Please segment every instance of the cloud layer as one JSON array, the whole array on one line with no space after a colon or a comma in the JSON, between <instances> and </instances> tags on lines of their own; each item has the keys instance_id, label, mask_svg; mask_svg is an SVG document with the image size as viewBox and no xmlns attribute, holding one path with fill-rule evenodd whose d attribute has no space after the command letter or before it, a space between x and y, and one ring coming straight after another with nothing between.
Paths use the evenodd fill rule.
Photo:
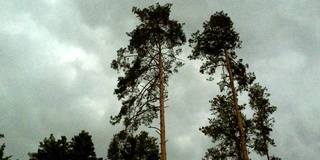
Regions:
<instances>
[{"instance_id":1,"label":"cloud layer","mask_svg":"<svg viewBox=\"0 0 320 160\"><path fill-rule=\"evenodd\" d=\"M128 44L128 38L124 33L132 31L139 22L131 12L133 5L142 8L155 4L157 1L137 1L117 2L109 0L75 1L46 0L40 1L0 1L0 71L0 132L7 136L0 141L7 144L6 155L13 155L13 159L27 159L27 153L37 151L39 142L52 133L57 137L65 134L69 139L84 129L92 135L98 157L106 157L108 145L113 135L120 130L121 126L110 126L109 117L117 113L120 105L113 91L117 82L117 73L110 68L110 61L116 57L116 50ZM313 0L306 3L302 1L260 2L247 3L227 1L222 2L204 1L173 2L171 17L185 24L184 29L188 38L192 32L202 29L202 23L210 17L214 12L222 10L229 14L243 42L242 48L236 52L250 65L250 71L255 72L258 82L267 87L271 93L270 102L279 108L274 115L276 121L273 133L277 146L272 153L284 159L315 159L320 157L318 152L320 135L318 128L320 124L318 117L320 110L318 106L320 102L318 96L320 88L319 81L320 19L319 2ZM203 135L198 128L208 123L210 104L207 102L220 92L215 83L206 81L206 76L197 72L200 62L187 60L187 56L192 50L185 44L182 57L185 61L186 65L170 79L168 108L166 114L169 159L200 159L212 144L209 138ZM152 135L158 136L153 130L148 130ZM260 159L255 154L251 159Z\"/></svg>"}]
</instances>

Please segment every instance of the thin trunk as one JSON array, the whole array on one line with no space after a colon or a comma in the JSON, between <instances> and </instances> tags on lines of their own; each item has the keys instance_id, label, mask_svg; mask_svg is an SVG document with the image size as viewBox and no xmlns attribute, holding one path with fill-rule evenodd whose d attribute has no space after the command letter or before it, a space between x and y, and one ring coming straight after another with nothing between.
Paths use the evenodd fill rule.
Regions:
<instances>
[{"instance_id":1,"label":"thin trunk","mask_svg":"<svg viewBox=\"0 0 320 160\"><path fill-rule=\"evenodd\" d=\"M266 136L263 132L262 130L263 128L263 122L261 119L260 122L261 126L260 126L262 134L265 147L266 151L265 149L266 153L267 159L270 160L270 159L268 151L268 145ZM260 116L261 118L261 115Z\"/></svg>"},{"instance_id":2,"label":"thin trunk","mask_svg":"<svg viewBox=\"0 0 320 160\"><path fill-rule=\"evenodd\" d=\"M243 154L243 158L244 160L248 160L249 159L248 156L246 145L245 135L242 124L242 120L241 113L239 108L237 99L236 90L234 84L234 80L233 78L231 66L229 57L226 50L224 50L225 57L227 62L227 66L229 74L230 83L232 91L233 96L233 100L235 105L234 107L235 107L237 121L239 132L240 132L241 148Z\"/></svg>"},{"instance_id":3,"label":"thin trunk","mask_svg":"<svg viewBox=\"0 0 320 160\"><path fill-rule=\"evenodd\" d=\"M258 110L258 115L260 118L259 117L260 125L259 123L261 131L263 137L263 141L265 146L265 153L267 157L268 160L270 160L270 157L268 151L268 146L267 139L265 133L263 133L263 129L264 125L262 118L260 117L262 117L261 113L262 115L261 111L259 112ZM263 112L267 112L263 109L262 107Z\"/></svg>"},{"instance_id":4,"label":"thin trunk","mask_svg":"<svg viewBox=\"0 0 320 160\"><path fill-rule=\"evenodd\" d=\"M265 135L262 137L264 137L264 141L266 149L266 155L268 160L270 160L270 157L268 151L268 146L267 141L265 137Z\"/></svg>"},{"instance_id":5,"label":"thin trunk","mask_svg":"<svg viewBox=\"0 0 320 160\"><path fill-rule=\"evenodd\" d=\"M239 142L239 137L237 137L236 132L233 137L234 141L236 145L238 159L241 160L242 160L243 155L242 157L241 145L241 142Z\"/></svg>"},{"instance_id":6,"label":"thin trunk","mask_svg":"<svg viewBox=\"0 0 320 160\"><path fill-rule=\"evenodd\" d=\"M160 128L161 144L160 142L161 148L161 158L162 160L166 160L166 145L165 128L165 121L164 104L164 85L163 68L162 55L161 46L159 46L159 77L160 85L159 83L160 93Z\"/></svg>"}]
</instances>

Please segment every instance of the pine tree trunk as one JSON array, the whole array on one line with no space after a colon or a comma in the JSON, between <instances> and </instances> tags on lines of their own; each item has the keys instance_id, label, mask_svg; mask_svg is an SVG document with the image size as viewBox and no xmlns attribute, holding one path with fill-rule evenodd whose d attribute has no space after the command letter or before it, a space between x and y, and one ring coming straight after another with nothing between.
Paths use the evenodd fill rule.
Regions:
<instances>
[{"instance_id":1,"label":"pine tree trunk","mask_svg":"<svg viewBox=\"0 0 320 160\"><path fill-rule=\"evenodd\" d=\"M260 118L259 117L260 122L260 126L262 134L265 147L265 153L267 157L268 160L270 160L270 157L268 151L268 145L266 136L263 132L263 128L264 124L262 119L261 116L262 118L261 112L258 111L258 114ZM265 109L264 112L266 112Z\"/></svg>"},{"instance_id":2,"label":"pine tree trunk","mask_svg":"<svg viewBox=\"0 0 320 160\"><path fill-rule=\"evenodd\" d=\"M161 47L159 44L159 77L160 85L159 83L160 93L160 129L161 143L160 141L161 149L161 158L162 160L166 160L166 145L165 128L165 121L164 104L164 84L163 69Z\"/></svg>"},{"instance_id":3,"label":"pine tree trunk","mask_svg":"<svg viewBox=\"0 0 320 160\"><path fill-rule=\"evenodd\" d=\"M225 57L227 62L227 67L229 74L230 83L232 91L235 110L236 111L236 115L238 127L240 133L241 149L243 154L243 158L244 160L248 160L248 152L247 152L245 136L242 124L242 120L241 113L239 108L237 99L236 90L234 85L234 81L232 73L231 65L229 57L226 50L224 50Z\"/></svg>"},{"instance_id":4,"label":"pine tree trunk","mask_svg":"<svg viewBox=\"0 0 320 160\"><path fill-rule=\"evenodd\" d=\"M263 137L265 148L266 155L268 160L270 160L270 157L268 151L269 153L268 148L268 146L267 139L264 133L263 132ZM261 123L263 123L262 121ZM262 126L261 127L262 129Z\"/></svg>"},{"instance_id":5,"label":"pine tree trunk","mask_svg":"<svg viewBox=\"0 0 320 160\"><path fill-rule=\"evenodd\" d=\"M265 138L265 135L264 137L264 141L266 149L266 155L268 160L270 160L270 157L268 151L268 146L267 142Z\"/></svg>"}]
</instances>

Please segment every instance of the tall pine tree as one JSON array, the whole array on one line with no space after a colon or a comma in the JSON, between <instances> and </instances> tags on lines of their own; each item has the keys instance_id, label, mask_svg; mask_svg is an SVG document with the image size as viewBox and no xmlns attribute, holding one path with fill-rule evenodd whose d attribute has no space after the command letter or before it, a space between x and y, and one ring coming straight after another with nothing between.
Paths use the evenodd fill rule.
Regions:
<instances>
[{"instance_id":1,"label":"tall pine tree","mask_svg":"<svg viewBox=\"0 0 320 160\"><path fill-rule=\"evenodd\" d=\"M192 34L192 37L189 41L191 47L193 48L192 53L189 57L191 60L198 59L202 60L206 60L200 68L200 73L206 73L210 75L213 75L218 67L222 68L223 74L226 68L228 74L224 77L225 83L231 90L235 116L238 130L240 135L241 149L242 155L244 160L248 160L248 154L244 128L243 126L243 122L237 96L237 91L241 91L248 90L249 85L252 83L255 78L253 74L245 72L249 65L245 65L242 63L242 59L236 60L237 58L235 51L235 49L240 48L241 42L238 34L233 27L233 23L226 13L222 12L217 12L209 18L210 20L203 23L203 32L198 31ZM235 80L237 83L237 89L236 87ZM208 79L211 80L212 76Z\"/></svg>"},{"instance_id":2,"label":"tall pine tree","mask_svg":"<svg viewBox=\"0 0 320 160\"><path fill-rule=\"evenodd\" d=\"M158 112L160 112L160 132L161 156L162 160L166 160L166 148L165 125L164 103L168 95L165 88L168 84L168 77L179 70L176 70L184 64L177 57L181 52L180 46L184 44L186 40L185 34L182 29L183 24L179 23L175 20L170 19L170 12L171 4L162 5L157 4L144 9L133 7L132 12L136 14L141 23L131 32L126 34L131 38L129 45L125 48L120 48L117 53L117 59L113 60L111 66L114 69L118 71L122 70L124 72L124 76L119 76L117 87L114 92L122 102L122 105L119 114L111 118L111 123L114 124L118 123L123 119L126 130L137 130L141 123L149 127L153 120L158 117Z\"/></svg>"}]
</instances>

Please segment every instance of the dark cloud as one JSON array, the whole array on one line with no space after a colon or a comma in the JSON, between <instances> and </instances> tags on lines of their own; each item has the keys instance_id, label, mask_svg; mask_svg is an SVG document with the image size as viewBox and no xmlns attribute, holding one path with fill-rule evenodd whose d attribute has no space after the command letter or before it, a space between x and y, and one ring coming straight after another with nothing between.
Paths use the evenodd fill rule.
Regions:
<instances>
[{"instance_id":1,"label":"dark cloud","mask_svg":"<svg viewBox=\"0 0 320 160\"><path fill-rule=\"evenodd\" d=\"M98 155L106 157L108 144L114 134L118 132L122 126L111 126L108 121L110 116L117 113L120 105L113 93L117 80L117 72L110 69L110 61L116 57L116 50L128 44L128 37L124 34L133 30L138 23L135 15L131 11L133 6L143 8L156 3L156 1L132 1L128 2L102 1L14 1L1 1L0 11L0 67L0 118L1 132L7 137L1 141L6 142L7 147L5 153L14 155L13 159L27 159L27 152L37 151L39 142L52 133L57 137L65 134L69 139L84 129L91 133ZM258 82L267 87L271 93L270 102L279 108L274 115L276 121L273 134L277 147L271 152L284 159L312 159L320 157L316 150L320 147L317 141L320 137L317 128L320 124L317 119L320 112L318 94L320 87L318 83L319 65L320 19L319 2L302 3L293 1L244 3L242 2L182 1L173 3L171 17L185 23L184 29L187 37L198 29L202 30L202 23L210 17L214 12L223 10L230 15L243 42L242 47L237 53L246 62L250 64L250 70L256 73ZM210 104L207 102L220 92L215 83L206 81L207 76L201 75L198 71L201 62L188 60L186 56L192 52L186 44L183 48L182 58L186 64L179 72L171 77L169 85L169 99L166 114L169 159L200 159L208 148L212 146L211 140L203 135L198 128L208 124ZM156 132L147 129L153 136L158 136ZM258 155L252 155L251 159L259 159ZM157 119L153 125L159 125Z\"/></svg>"}]
</instances>

